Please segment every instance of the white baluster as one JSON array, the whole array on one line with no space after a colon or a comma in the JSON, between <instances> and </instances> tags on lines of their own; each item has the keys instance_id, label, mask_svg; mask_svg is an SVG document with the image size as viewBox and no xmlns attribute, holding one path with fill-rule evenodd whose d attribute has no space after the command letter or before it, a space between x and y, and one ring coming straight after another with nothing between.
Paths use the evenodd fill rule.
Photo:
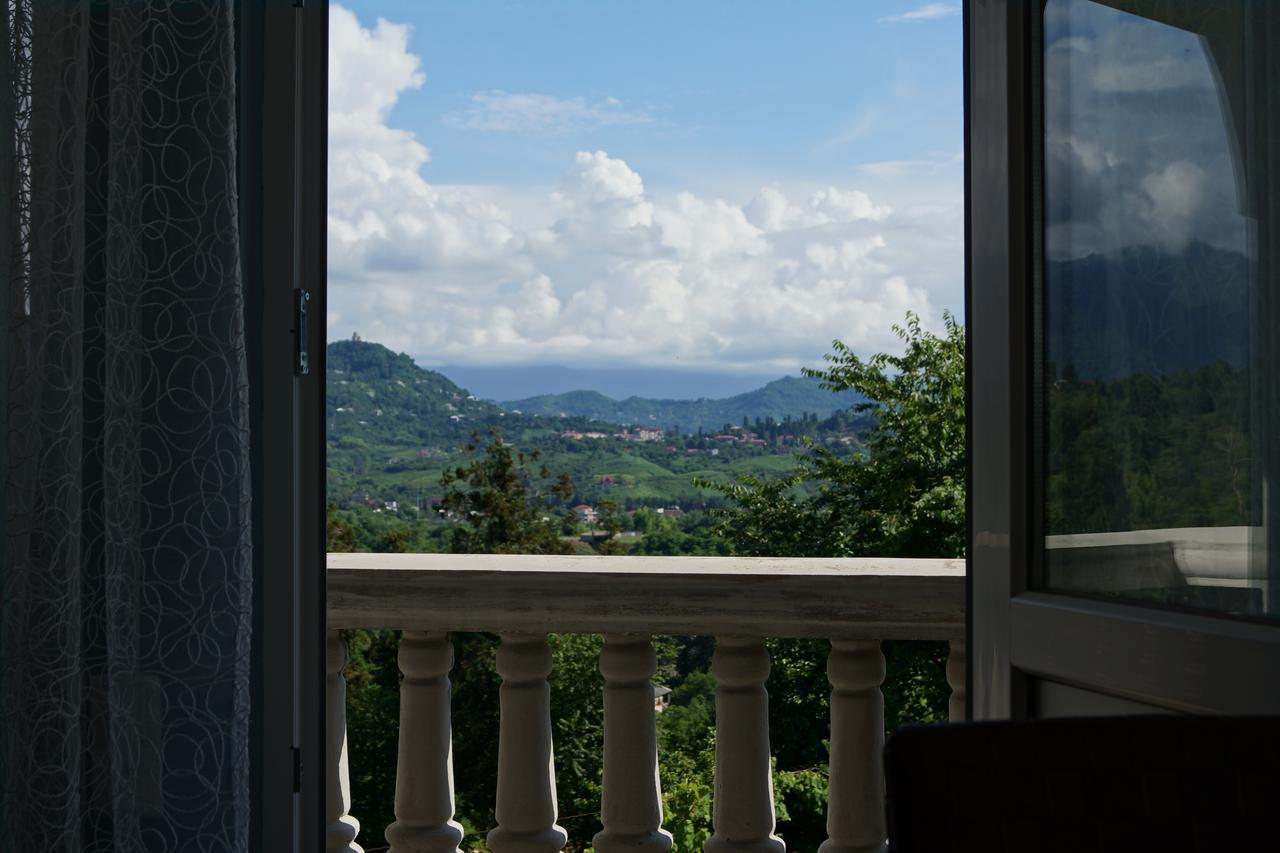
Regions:
<instances>
[{"instance_id":1,"label":"white baluster","mask_svg":"<svg viewBox=\"0 0 1280 853\"><path fill-rule=\"evenodd\" d=\"M661 829L662 816L656 740L654 694L651 680L656 667L655 654L649 636L607 635L598 666L604 678L604 754L602 816L603 829L593 837L593 846L597 853L623 853L629 851L664 853L672 846L671 834Z\"/></svg>"},{"instance_id":2,"label":"white baluster","mask_svg":"<svg viewBox=\"0 0 1280 853\"><path fill-rule=\"evenodd\" d=\"M856 640L833 640L827 670L832 689L830 704L830 755L827 828L828 838L819 848L820 853L863 853L885 850L886 825L882 752L884 737L884 704L880 687L885 677L885 661L878 641Z\"/></svg>"},{"instance_id":3,"label":"white baluster","mask_svg":"<svg viewBox=\"0 0 1280 853\"><path fill-rule=\"evenodd\" d=\"M950 644L950 650L946 665L946 678L951 689L951 694L949 702L949 718L951 722L960 722L966 720L966 683L967 651L965 641L961 640L952 640Z\"/></svg>"},{"instance_id":4,"label":"white baluster","mask_svg":"<svg viewBox=\"0 0 1280 853\"><path fill-rule=\"evenodd\" d=\"M326 660L327 677L326 682L327 704L326 730L328 749L326 768L327 777L326 828L326 850L338 853L363 853L362 847L354 842L359 830L359 822L348 813L351 803L349 781L345 707L345 681L343 671L348 655L347 647L337 631L329 631L327 635Z\"/></svg>"},{"instance_id":5,"label":"white baluster","mask_svg":"<svg viewBox=\"0 0 1280 853\"><path fill-rule=\"evenodd\" d=\"M385 831L392 853L454 853L463 836L462 826L453 819L455 807L452 760L449 673L453 664L453 648L446 633L405 631L402 636L398 654L399 669L403 675L400 685L400 720L395 801L396 821Z\"/></svg>"},{"instance_id":6,"label":"white baluster","mask_svg":"<svg viewBox=\"0 0 1280 853\"><path fill-rule=\"evenodd\" d=\"M711 670L716 678L716 741L713 822L714 832L704 845L705 853L785 853L785 844L773 833L775 826L768 716L768 696L764 685L770 670L768 654L761 638L718 637Z\"/></svg>"},{"instance_id":7,"label":"white baluster","mask_svg":"<svg viewBox=\"0 0 1280 853\"><path fill-rule=\"evenodd\" d=\"M552 657L545 635L502 634L497 659L497 670L503 681L500 690L500 730L496 814L498 826L487 834L487 841L494 853L554 853L562 849L567 840L566 832L556 824L557 806L550 713L550 697L547 676L551 673Z\"/></svg>"}]
</instances>

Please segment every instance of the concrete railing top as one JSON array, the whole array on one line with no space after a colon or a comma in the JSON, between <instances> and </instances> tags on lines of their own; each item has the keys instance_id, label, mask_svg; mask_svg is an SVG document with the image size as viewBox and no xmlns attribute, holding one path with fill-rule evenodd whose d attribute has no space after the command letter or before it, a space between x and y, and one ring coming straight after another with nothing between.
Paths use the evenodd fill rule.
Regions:
<instances>
[{"instance_id":1,"label":"concrete railing top","mask_svg":"<svg viewBox=\"0 0 1280 853\"><path fill-rule=\"evenodd\" d=\"M407 554L329 554L327 559L329 628L393 628L444 631L689 634L866 639L958 639L964 636L964 561L943 559L670 557Z\"/></svg>"}]
</instances>

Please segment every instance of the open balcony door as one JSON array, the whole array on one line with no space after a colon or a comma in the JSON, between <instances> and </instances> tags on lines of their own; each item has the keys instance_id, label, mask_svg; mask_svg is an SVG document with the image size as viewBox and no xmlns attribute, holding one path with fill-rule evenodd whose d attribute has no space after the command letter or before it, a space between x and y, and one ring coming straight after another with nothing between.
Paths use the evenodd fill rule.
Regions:
<instances>
[{"instance_id":1,"label":"open balcony door","mask_svg":"<svg viewBox=\"0 0 1280 853\"><path fill-rule=\"evenodd\" d=\"M1280 9L1269 3L1192 4L1157 0L971 0L966 4L967 286L970 481L969 694L973 719L1174 712L1280 714L1280 350L1280 63Z\"/></svg>"}]
</instances>

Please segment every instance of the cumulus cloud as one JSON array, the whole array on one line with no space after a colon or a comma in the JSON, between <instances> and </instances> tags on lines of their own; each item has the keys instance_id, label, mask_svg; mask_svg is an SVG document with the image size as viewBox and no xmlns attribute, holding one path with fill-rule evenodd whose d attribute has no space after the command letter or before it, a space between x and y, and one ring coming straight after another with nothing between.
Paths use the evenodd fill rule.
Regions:
<instances>
[{"instance_id":1,"label":"cumulus cloud","mask_svg":"<svg viewBox=\"0 0 1280 853\"><path fill-rule=\"evenodd\" d=\"M961 14L961 8L958 4L942 3L930 3L900 14L879 18L879 23L917 23L955 16Z\"/></svg>"},{"instance_id":2,"label":"cumulus cloud","mask_svg":"<svg viewBox=\"0 0 1280 853\"><path fill-rule=\"evenodd\" d=\"M391 128L386 122L393 105L406 90L420 88L425 82L419 59L408 51L409 28L379 19L374 28L362 28L354 14L341 6L333 6L330 17L330 37L335 47L329 59L329 127L331 154L331 179L339 182L335 188L342 196L368 182L406 180L419 185L418 171L429 159L429 151L407 131Z\"/></svg>"},{"instance_id":3,"label":"cumulus cloud","mask_svg":"<svg viewBox=\"0 0 1280 853\"><path fill-rule=\"evenodd\" d=\"M499 90L473 94L469 108L447 114L442 119L450 127L477 130L512 132L561 132L602 126L640 124L653 120L646 112L624 110L621 100L611 97L592 103L581 97L566 99L539 93L511 93Z\"/></svg>"},{"instance_id":4,"label":"cumulus cloud","mask_svg":"<svg viewBox=\"0 0 1280 853\"><path fill-rule=\"evenodd\" d=\"M837 223L847 224L863 220L879 221L891 213L890 207L874 204L866 193L858 190L841 190L835 187L829 187L815 191L802 203L792 203L778 186L762 188L745 209L751 221L767 231L774 232Z\"/></svg>"},{"instance_id":5,"label":"cumulus cloud","mask_svg":"<svg viewBox=\"0 0 1280 853\"><path fill-rule=\"evenodd\" d=\"M404 31L384 22L363 29L342 7L334 7L333 65L350 69L372 50L380 56L383 92L344 92L335 100L333 124L344 129L331 140L330 259L330 335L344 338L354 331L430 363L590 362L594 364L721 367L780 372L815 363L836 337L863 351L895 346L889 327L911 309L936 320L943 306L959 306L963 258L959 171L938 205L887 205L861 186L773 183L743 196L653 190L631 162L602 150L567 151L562 175L542 189L435 185L422 179L428 149L387 122L397 96L425 83Z\"/></svg>"},{"instance_id":6,"label":"cumulus cloud","mask_svg":"<svg viewBox=\"0 0 1280 853\"><path fill-rule=\"evenodd\" d=\"M1046 15L1045 100L1046 131L1045 150L1047 252L1056 260L1112 252L1128 246L1148 246L1175 253L1198 241L1241 251L1246 243L1247 227L1237 193L1237 162L1230 112L1204 41L1192 33L1094 4L1049 4Z\"/></svg>"}]
</instances>

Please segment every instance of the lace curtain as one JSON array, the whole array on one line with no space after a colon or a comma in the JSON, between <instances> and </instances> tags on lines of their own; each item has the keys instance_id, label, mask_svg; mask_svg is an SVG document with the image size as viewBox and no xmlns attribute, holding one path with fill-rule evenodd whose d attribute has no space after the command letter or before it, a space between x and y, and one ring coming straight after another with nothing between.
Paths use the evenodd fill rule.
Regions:
<instances>
[{"instance_id":1,"label":"lace curtain","mask_svg":"<svg viewBox=\"0 0 1280 853\"><path fill-rule=\"evenodd\" d=\"M8 851L240 851L248 848L251 571L248 396L237 220L235 50L232 0L3 0L0 135L4 207L0 212L0 274L4 298L0 337L0 485L0 849Z\"/></svg>"}]
</instances>

